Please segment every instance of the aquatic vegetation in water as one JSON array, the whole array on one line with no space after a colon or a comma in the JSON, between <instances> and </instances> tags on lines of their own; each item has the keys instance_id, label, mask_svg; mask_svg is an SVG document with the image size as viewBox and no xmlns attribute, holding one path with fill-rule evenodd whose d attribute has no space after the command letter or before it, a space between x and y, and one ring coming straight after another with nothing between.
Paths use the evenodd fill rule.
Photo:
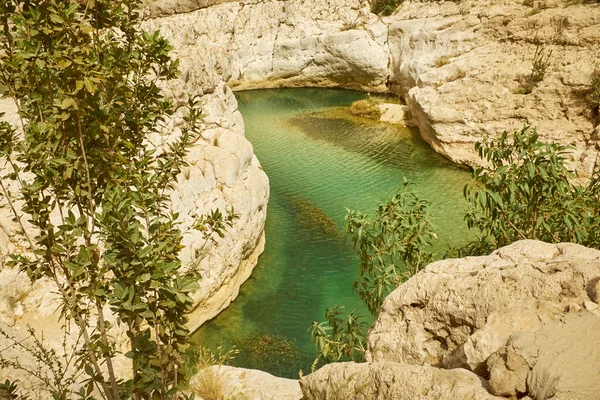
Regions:
<instances>
[{"instance_id":1,"label":"aquatic vegetation in water","mask_svg":"<svg viewBox=\"0 0 600 400\"><path fill-rule=\"evenodd\" d=\"M250 362L256 368L267 370L279 368L288 364L292 364L297 357L298 351L294 341L276 334L254 332L242 339L238 339L236 345L240 351L240 358Z\"/></svg>"},{"instance_id":2,"label":"aquatic vegetation in water","mask_svg":"<svg viewBox=\"0 0 600 400\"><path fill-rule=\"evenodd\" d=\"M381 116L381 111L378 106L383 102L381 100L374 98L369 97L368 99L357 100L351 104L350 108L350 112L354 115L360 116L377 120L379 120Z\"/></svg>"},{"instance_id":3,"label":"aquatic vegetation in water","mask_svg":"<svg viewBox=\"0 0 600 400\"><path fill-rule=\"evenodd\" d=\"M341 238L341 234L334 220L322 210L314 205L313 203L306 199L298 197L292 198L292 206L296 211L296 215L299 225L308 229L312 229L320 233L325 236L333 238Z\"/></svg>"}]
</instances>

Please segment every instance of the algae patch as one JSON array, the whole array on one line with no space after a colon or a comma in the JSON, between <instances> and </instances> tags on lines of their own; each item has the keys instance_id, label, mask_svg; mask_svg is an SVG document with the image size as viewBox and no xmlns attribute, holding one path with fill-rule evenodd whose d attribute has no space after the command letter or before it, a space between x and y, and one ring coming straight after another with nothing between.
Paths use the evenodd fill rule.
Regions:
<instances>
[{"instance_id":1,"label":"algae patch","mask_svg":"<svg viewBox=\"0 0 600 400\"><path fill-rule=\"evenodd\" d=\"M300 197L294 197L292 200L292 206L296 212L296 218L300 226L301 226L305 229L312 230L326 237L330 238L341 239L342 236L335 221L326 213L308 200Z\"/></svg>"}]
</instances>

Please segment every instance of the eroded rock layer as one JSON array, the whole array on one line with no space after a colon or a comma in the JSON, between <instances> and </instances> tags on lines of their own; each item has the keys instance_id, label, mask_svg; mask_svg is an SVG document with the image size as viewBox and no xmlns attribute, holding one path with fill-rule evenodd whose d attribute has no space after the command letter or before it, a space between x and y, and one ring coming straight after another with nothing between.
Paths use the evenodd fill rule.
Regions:
<instances>
[{"instance_id":1,"label":"eroded rock layer","mask_svg":"<svg viewBox=\"0 0 600 400\"><path fill-rule=\"evenodd\" d=\"M575 4L551 0L530 2L509 0L478 0L457 2L404 2L389 20L388 44L391 58L389 84L393 92L404 96L423 137L436 150L455 162L476 165L481 164L473 148L474 142L486 135L494 136L505 130L521 129L524 125L536 127L544 140L575 146L569 161L581 178L589 177L596 164L598 139L597 112L584 98L590 87L592 73L600 56L600 6L596 4ZM536 59L540 82L530 84Z\"/></svg>"},{"instance_id":2,"label":"eroded rock layer","mask_svg":"<svg viewBox=\"0 0 600 400\"><path fill-rule=\"evenodd\" d=\"M145 29L158 29L173 43L180 58L193 60L201 70L205 64L214 63L216 68L233 89L309 86L330 87L343 87L371 91L386 91L386 81L388 76L387 29L369 10L368 3L363 0L288 0L290 1L233 2L195 11L187 14L154 19L145 25ZM188 84L195 85L193 73L188 78Z\"/></svg>"},{"instance_id":3,"label":"eroded rock layer","mask_svg":"<svg viewBox=\"0 0 600 400\"><path fill-rule=\"evenodd\" d=\"M596 165L599 133L597 111L585 99L600 52L600 6L596 4L578 4L555 1L483 0L428 2L404 1L393 16L383 18L370 14L368 2L361 0L301 0L273 1L230 2L183 14L157 18L147 23L147 29L160 29L174 44L180 56L193 66L186 75L186 84L194 86L199 75L209 64L235 89L306 86L339 87L379 92L388 91L404 98L410 110L411 121L435 150L456 162L471 165L482 164L472 146L476 140L529 125L536 128L544 140L575 146L568 161L582 180L588 179ZM537 65L547 64L534 85L530 80L537 59Z\"/></svg>"}]
</instances>

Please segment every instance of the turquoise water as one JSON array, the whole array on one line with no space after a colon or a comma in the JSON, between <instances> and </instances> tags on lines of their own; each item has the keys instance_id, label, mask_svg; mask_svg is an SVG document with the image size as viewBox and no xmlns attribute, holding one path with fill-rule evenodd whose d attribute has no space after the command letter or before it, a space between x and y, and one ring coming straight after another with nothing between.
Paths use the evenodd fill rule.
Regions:
<instances>
[{"instance_id":1,"label":"turquoise water","mask_svg":"<svg viewBox=\"0 0 600 400\"><path fill-rule=\"evenodd\" d=\"M194 336L195 343L214 349L221 344L224 349L235 345L240 352L231 364L251 368L260 368L276 375L297 378L299 370L309 371L316 353L307 330L313 320L324 321L324 309L335 304L345 305L348 310L357 309L367 318L368 312L351 290L358 273L358 262L344 233L344 219L346 208L370 211L400 187L405 177L414 184L413 189L419 196L432 202L438 237L434 250L440 257L449 245L460 245L467 229L462 219L465 202L462 197L462 189L469 177L468 172L453 165L432 151L419 137L415 131L351 116L345 107L366 95L358 92L327 89L279 89L242 92L236 94L246 127L246 135L270 180L271 193L266 224L266 247L252 276L243 286L239 296L229 308L204 326Z\"/></svg>"}]
</instances>

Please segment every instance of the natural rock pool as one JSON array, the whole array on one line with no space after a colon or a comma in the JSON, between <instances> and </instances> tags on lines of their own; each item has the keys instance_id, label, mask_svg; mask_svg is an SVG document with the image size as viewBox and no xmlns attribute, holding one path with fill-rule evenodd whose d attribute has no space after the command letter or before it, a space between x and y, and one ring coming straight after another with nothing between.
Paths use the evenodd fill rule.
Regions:
<instances>
[{"instance_id":1,"label":"natural rock pool","mask_svg":"<svg viewBox=\"0 0 600 400\"><path fill-rule=\"evenodd\" d=\"M234 345L240 352L230 364L244 367L261 369L279 376L297 378L299 369L309 372L316 353L307 330L313 320L324 321L324 309L335 304L345 305L347 310L357 309L372 322L367 310L353 293L352 286L358 274L358 263L343 227L347 208L373 213L377 205L401 187L404 176L413 183L414 192L433 203L433 212L439 240L434 247L439 259L449 245L460 245L467 237L463 214L466 203L462 197L462 188L469 178L467 171L452 164L432 151L416 132L400 126L386 124L352 116L345 107L367 94L352 91L325 89L278 89L240 92L236 95L245 121L246 135L270 180L271 193L266 224L266 247L252 276L242 287L239 296L230 307L200 329L194 336L194 342L215 350L221 345L225 350Z\"/></svg>"}]
</instances>

